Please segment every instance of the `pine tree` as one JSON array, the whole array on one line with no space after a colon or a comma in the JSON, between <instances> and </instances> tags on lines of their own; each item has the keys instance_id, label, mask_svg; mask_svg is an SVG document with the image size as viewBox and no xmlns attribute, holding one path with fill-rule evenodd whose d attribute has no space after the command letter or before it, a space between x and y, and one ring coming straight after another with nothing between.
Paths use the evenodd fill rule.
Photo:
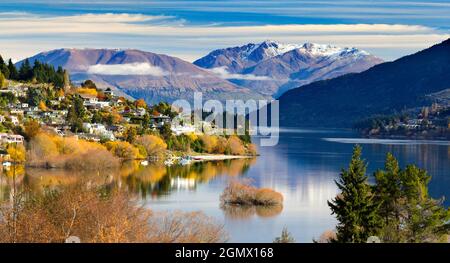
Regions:
<instances>
[{"instance_id":1,"label":"pine tree","mask_svg":"<svg viewBox=\"0 0 450 263\"><path fill-rule=\"evenodd\" d=\"M25 59L25 60L22 64L19 70L19 80L28 81L29 79L30 81L33 76L33 72L28 59Z\"/></svg>"},{"instance_id":2,"label":"pine tree","mask_svg":"<svg viewBox=\"0 0 450 263\"><path fill-rule=\"evenodd\" d=\"M340 179L336 183L341 193L333 200L328 202L333 214L336 215L338 221L337 230L336 242L344 242L357 243L366 242L368 237L377 234L380 224L377 212L378 208L373 199L374 197L371 191L371 187L367 184L366 165L365 161L361 159L361 147L357 145L354 148L352 158L348 170L343 169L340 175Z\"/></svg>"},{"instance_id":3,"label":"pine tree","mask_svg":"<svg viewBox=\"0 0 450 263\"><path fill-rule=\"evenodd\" d=\"M449 234L450 222L450 210L444 208L442 204L444 200L436 200L430 197L428 191L428 184L431 178L425 170L420 169L414 165L408 165L401 174L402 186L402 192L403 196L399 199L402 203L401 234L398 239L403 242L436 242L445 236Z\"/></svg>"},{"instance_id":4,"label":"pine tree","mask_svg":"<svg viewBox=\"0 0 450 263\"><path fill-rule=\"evenodd\" d=\"M283 228L283 229L280 237L276 237L273 242L274 243L295 243L295 239L292 236L288 231L286 227Z\"/></svg>"},{"instance_id":5,"label":"pine tree","mask_svg":"<svg viewBox=\"0 0 450 263\"><path fill-rule=\"evenodd\" d=\"M10 58L8 62L8 66L9 74L10 74L9 78L13 80L17 80L18 78L18 73L16 68L11 59Z\"/></svg>"},{"instance_id":6,"label":"pine tree","mask_svg":"<svg viewBox=\"0 0 450 263\"><path fill-rule=\"evenodd\" d=\"M379 214L383 224L383 231L381 234L386 242L395 242L399 240L397 239L399 230L400 214L399 199L401 196L401 171L398 162L392 154L388 153L386 157L385 168L374 173L374 175L376 182L375 188L376 196L376 200L380 207Z\"/></svg>"}]
</instances>

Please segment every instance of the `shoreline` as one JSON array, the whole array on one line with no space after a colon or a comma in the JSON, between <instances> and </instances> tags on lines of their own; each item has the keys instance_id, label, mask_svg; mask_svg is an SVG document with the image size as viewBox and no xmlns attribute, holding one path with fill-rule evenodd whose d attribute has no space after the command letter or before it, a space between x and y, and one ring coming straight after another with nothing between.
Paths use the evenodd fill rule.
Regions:
<instances>
[{"instance_id":1,"label":"shoreline","mask_svg":"<svg viewBox=\"0 0 450 263\"><path fill-rule=\"evenodd\" d=\"M199 154L197 155L190 155L193 159L194 162L216 161L228 160L237 159L248 159L253 158L259 156L257 155L253 156L247 155L234 155L214 154Z\"/></svg>"}]
</instances>

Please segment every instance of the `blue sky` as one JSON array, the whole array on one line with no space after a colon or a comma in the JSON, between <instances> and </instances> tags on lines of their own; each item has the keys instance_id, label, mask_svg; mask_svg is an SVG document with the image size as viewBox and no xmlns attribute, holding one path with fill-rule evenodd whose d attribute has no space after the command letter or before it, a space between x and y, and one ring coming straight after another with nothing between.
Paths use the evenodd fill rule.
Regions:
<instances>
[{"instance_id":1,"label":"blue sky","mask_svg":"<svg viewBox=\"0 0 450 263\"><path fill-rule=\"evenodd\" d=\"M0 5L0 54L17 60L34 54L38 52L61 47L134 48L176 56L191 61L206 54L213 49L241 45L251 42L258 42L269 39L285 43L297 43L312 42L342 46L354 46L368 51L387 60L391 60L427 47L450 37L450 1L408 1L404 0L388 1L375 0L371 1L343 0L326 1L280 0L250 0L204 1L200 0L170 1L80 0L65 1L35 0L1 0Z\"/></svg>"}]
</instances>

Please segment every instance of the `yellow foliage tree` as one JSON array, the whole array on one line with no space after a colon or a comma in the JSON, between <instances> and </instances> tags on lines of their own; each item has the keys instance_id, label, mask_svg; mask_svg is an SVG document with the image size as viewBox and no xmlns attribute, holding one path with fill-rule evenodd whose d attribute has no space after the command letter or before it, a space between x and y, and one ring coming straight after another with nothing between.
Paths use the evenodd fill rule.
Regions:
<instances>
[{"instance_id":1,"label":"yellow foliage tree","mask_svg":"<svg viewBox=\"0 0 450 263\"><path fill-rule=\"evenodd\" d=\"M113 142L107 142L105 145L108 150L116 156L120 158L127 159L136 159L141 157L138 149L131 144L127 142L121 141L115 141Z\"/></svg>"},{"instance_id":2,"label":"yellow foliage tree","mask_svg":"<svg viewBox=\"0 0 450 263\"><path fill-rule=\"evenodd\" d=\"M64 90L63 89L59 89L57 93L58 98L59 97L61 97L65 96Z\"/></svg>"},{"instance_id":3,"label":"yellow foliage tree","mask_svg":"<svg viewBox=\"0 0 450 263\"><path fill-rule=\"evenodd\" d=\"M227 144L227 149L229 152L230 153L234 155L244 155L246 152L246 150L241 140L236 136L232 136L228 139Z\"/></svg>"},{"instance_id":4,"label":"yellow foliage tree","mask_svg":"<svg viewBox=\"0 0 450 263\"><path fill-rule=\"evenodd\" d=\"M140 136L136 141L137 145L142 145L145 149L147 153L148 156L157 156L163 153L167 149L167 145L164 141L164 140L157 136L153 135L143 135L145 136Z\"/></svg>"},{"instance_id":5,"label":"yellow foliage tree","mask_svg":"<svg viewBox=\"0 0 450 263\"><path fill-rule=\"evenodd\" d=\"M16 163L21 163L25 162L26 156L25 158L26 154L25 147L21 144L17 145L11 144L7 146L7 152L9 155L11 160Z\"/></svg>"},{"instance_id":6,"label":"yellow foliage tree","mask_svg":"<svg viewBox=\"0 0 450 263\"><path fill-rule=\"evenodd\" d=\"M40 125L37 121L33 120L29 120L24 124L24 128L27 139L30 139L37 135L40 131Z\"/></svg>"},{"instance_id":7,"label":"yellow foliage tree","mask_svg":"<svg viewBox=\"0 0 450 263\"><path fill-rule=\"evenodd\" d=\"M145 101L143 100L145 99L139 99L135 101L135 106L138 108L145 108L147 105Z\"/></svg>"},{"instance_id":8,"label":"yellow foliage tree","mask_svg":"<svg viewBox=\"0 0 450 263\"><path fill-rule=\"evenodd\" d=\"M93 88L78 88L77 91L78 94L82 94L94 96L96 97L98 94L97 90Z\"/></svg>"},{"instance_id":9,"label":"yellow foliage tree","mask_svg":"<svg viewBox=\"0 0 450 263\"><path fill-rule=\"evenodd\" d=\"M4 88L7 84L7 83L6 79L2 73L1 71L0 73L0 88Z\"/></svg>"},{"instance_id":10,"label":"yellow foliage tree","mask_svg":"<svg viewBox=\"0 0 450 263\"><path fill-rule=\"evenodd\" d=\"M40 101L38 106L41 111L47 111L47 107L44 101Z\"/></svg>"},{"instance_id":11,"label":"yellow foliage tree","mask_svg":"<svg viewBox=\"0 0 450 263\"><path fill-rule=\"evenodd\" d=\"M30 141L30 152L31 156L33 159L38 158L38 159L43 158L41 159L50 158L56 156L59 154L56 142L55 141L55 136L50 135L46 133L37 133Z\"/></svg>"}]
</instances>

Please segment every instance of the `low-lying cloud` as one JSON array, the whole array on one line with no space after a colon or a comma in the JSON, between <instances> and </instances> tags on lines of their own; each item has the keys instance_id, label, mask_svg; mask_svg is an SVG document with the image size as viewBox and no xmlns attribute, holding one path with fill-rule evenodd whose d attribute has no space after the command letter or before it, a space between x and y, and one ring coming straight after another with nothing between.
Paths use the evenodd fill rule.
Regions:
<instances>
[{"instance_id":1,"label":"low-lying cloud","mask_svg":"<svg viewBox=\"0 0 450 263\"><path fill-rule=\"evenodd\" d=\"M88 68L87 73L91 74L104 75L148 75L160 77L169 74L161 68L156 66L154 66L148 63L130 63L128 64L114 64L110 65L102 64L93 65Z\"/></svg>"},{"instance_id":2,"label":"low-lying cloud","mask_svg":"<svg viewBox=\"0 0 450 263\"><path fill-rule=\"evenodd\" d=\"M218 67L210 69L210 73L211 72L224 79L229 79L248 80L260 80L258 81L273 80L269 77L265 76L259 76L252 74L242 74L232 73L228 72L227 68L228 67L224 66L222 67Z\"/></svg>"}]
</instances>

